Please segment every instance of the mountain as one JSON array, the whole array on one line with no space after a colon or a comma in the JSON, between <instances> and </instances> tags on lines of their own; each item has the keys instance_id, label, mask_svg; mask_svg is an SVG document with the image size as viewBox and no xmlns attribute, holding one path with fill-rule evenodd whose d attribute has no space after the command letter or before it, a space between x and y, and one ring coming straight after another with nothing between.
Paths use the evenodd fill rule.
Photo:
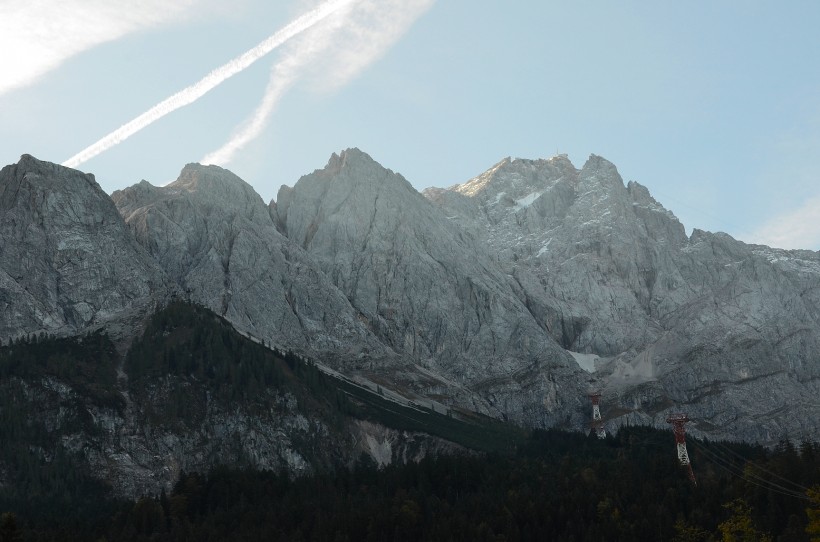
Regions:
<instances>
[{"instance_id":1,"label":"mountain","mask_svg":"<svg viewBox=\"0 0 820 542\"><path fill-rule=\"evenodd\" d=\"M405 366L395 368L390 378L420 394L442 398L527 425L543 425L575 419L583 384L576 363L534 320L515 291L518 285L491 260L483 245L446 218L401 176L384 168L360 150L351 149L332 156L325 168L303 177L292 188L281 189L275 211L278 227L293 242L303 248L354 306L369 329L405 361Z\"/></svg>"},{"instance_id":2,"label":"mountain","mask_svg":"<svg viewBox=\"0 0 820 542\"><path fill-rule=\"evenodd\" d=\"M515 443L519 433L492 420L465 412L438 413L423 406L403 404L342 377L323 372L314 364L291 353L272 350L240 335L228 322L203 307L176 301L150 316L123 360L104 332L64 338L28 338L0 348L0 501L52 503L58 505L67 500L84 501L90 493L133 498L170 489L182 472L206 472L217 464L281 472L294 476L347 468L363 457L379 465L418 460L428 455L466 453L467 449L501 450Z\"/></svg>"},{"instance_id":3,"label":"mountain","mask_svg":"<svg viewBox=\"0 0 820 542\"><path fill-rule=\"evenodd\" d=\"M474 179L446 190L430 189L424 194L455 222L484 242L500 266L519 280L523 297L535 318L543 321L555 339L585 364L594 363L596 382L604 391L604 413L614 426L627 421L662 425L670 408L684 409L695 421L693 428L713 436L773 442L784 435L810 435L818 428L814 398L820 373L820 254L809 251L787 251L741 243L722 233L714 234L696 230L688 239L680 222L635 181L625 185L614 165L594 154L579 171L563 155L547 160L506 159Z\"/></svg>"},{"instance_id":4,"label":"mountain","mask_svg":"<svg viewBox=\"0 0 820 542\"><path fill-rule=\"evenodd\" d=\"M73 335L90 328L106 326L117 336L128 336L136 324L158 305L163 304L173 290L173 285L153 258L135 241L110 198L98 185L93 176L24 155L16 165L8 165L0 171L0 338L5 340L34 332Z\"/></svg>"},{"instance_id":5,"label":"mountain","mask_svg":"<svg viewBox=\"0 0 820 542\"><path fill-rule=\"evenodd\" d=\"M277 231L268 207L249 185L230 172L219 167L189 164L182 171L178 180L164 187L154 187L145 181L113 194L112 199L137 241L174 281L190 300L209 308L255 338L315 356L337 366L348 365L355 366L362 357L381 359L392 355L360 321L355 310L299 247L290 242Z\"/></svg>"},{"instance_id":6,"label":"mountain","mask_svg":"<svg viewBox=\"0 0 820 542\"><path fill-rule=\"evenodd\" d=\"M159 309L181 299L205 308L253 342L309 360L346 390L371 390L365 403L385 397L384 410L425 408L432 415L480 413L528 427L585 428L591 410L586 393L601 388L603 415L610 430L628 422L663 426L670 411L687 411L694 434L772 443L784 436L810 438L819 428L816 402L820 332L820 254L809 251L786 251L741 243L724 234L695 231L688 237L679 221L636 182L624 183L613 164L594 155L579 170L563 155L547 160L505 159L468 183L417 193L407 181L355 148L332 156L326 166L281 189L276 201L266 205L248 184L223 168L190 164L165 188L143 182L107 197L91 176L26 156L0 173L0 339L4 345L30 334L55 336L52 340L79 340L90 332L109 336L116 352L101 361L115 372L54 376L63 365L85 367L78 359L48 362L46 371L4 382L10 394L37 389L26 408L60 413L43 430L55 438L78 423L84 428L42 445L100 450L98 458L115 457L111 467L88 463L111 479L140 481L122 491L159 486L158 471L177 468L203 469L222 458L233 461L250 454L257 466L293 469L287 461L267 462L261 457L285 457L289 433L267 417L254 426L260 406L252 401L196 402L223 388L195 372L179 373L181 346L155 340L156 356L166 364L146 380L129 361ZM144 421L154 403L181 410L189 400L197 424L162 426ZM344 447L363 436L350 427L323 435ZM106 383L106 413L94 409L98 377ZM283 416L309 418L298 403ZM334 459L314 459L317 466L350 459L337 452ZM208 444L225 422L234 428ZM232 448L225 435L234 435L246 444Z\"/></svg>"}]
</instances>

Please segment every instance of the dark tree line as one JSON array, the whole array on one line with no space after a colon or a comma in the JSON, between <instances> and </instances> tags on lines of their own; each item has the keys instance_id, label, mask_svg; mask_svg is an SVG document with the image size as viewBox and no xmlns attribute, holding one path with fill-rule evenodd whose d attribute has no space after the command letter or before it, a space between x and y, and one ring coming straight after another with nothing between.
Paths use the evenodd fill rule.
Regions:
<instances>
[{"instance_id":1,"label":"dark tree line","mask_svg":"<svg viewBox=\"0 0 820 542\"><path fill-rule=\"evenodd\" d=\"M699 485L693 487L677 463L671 433L632 426L605 440L556 431L535 431L515 455L487 454L428 458L416 463L378 468L364 457L352 468L298 479L275 473L217 468L206 474L184 474L169 495L164 493L119 506L115 512L88 526L40 523L35 515L17 519L23 540L121 540L125 541L182 540L362 540L385 541L436 540L552 540L557 541L738 540L808 541L806 509L820 511L820 503L777 490L790 480L802 485L820 483L820 447L807 443L797 448L785 442L775 450L733 444L699 442L691 453ZM719 467L698 450L708 450L720 458L734 461L740 470ZM743 471L759 473L759 477L744 476Z\"/></svg>"}]
</instances>

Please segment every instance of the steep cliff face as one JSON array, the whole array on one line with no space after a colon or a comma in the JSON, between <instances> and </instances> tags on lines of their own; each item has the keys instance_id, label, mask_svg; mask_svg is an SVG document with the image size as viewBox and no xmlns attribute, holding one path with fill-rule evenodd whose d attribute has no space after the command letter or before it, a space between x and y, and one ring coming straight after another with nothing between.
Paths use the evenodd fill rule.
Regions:
<instances>
[{"instance_id":1,"label":"steep cliff face","mask_svg":"<svg viewBox=\"0 0 820 542\"><path fill-rule=\"evenodd\" d=\"M820 368L820 313L817 294L820 289L820 259L815 252L778 250L741 243L725 235L695 231L689 243L674 258L689 296L658 320L665 330L656 341L640 349L632 359L623 355L603 371L615 385L639 363L650 367L667 398L688 409L697 419L696 427L716 435L773 443L785 435L807 437L817 429L815 396ZM634 390L627 393L633 401L640 391Z\"/></svg>"},{"instance_id":2,"label":"steep cliff face","mask_svg":"<svg viewBox=\"0 0 820 542\"><path fill-rule=\"evenodd\" d=\"M165 187L156 187L144 182L113 194L112 198L139 242L155 259L191 300L210 308L257 338L315 355L337 366L353 367L380 361L393 355L362 324L348 301L315 266L299 247L292 244L277 231L267 206L249 185L228 171L218 167L190 164L183 169L178 180Z\"/></svg>"},{"instance_id":3,"label":"steep cliff face","mask_svg":"<svg viewBox=\"0 0 820 542\"><path fill-rule=\"evenodd\" d=\"M576 364L535 321L512 287L516 283L495 264L480 243L427 202L403 177L387 170L356 148L333 156L326 167L300 179L294 187L281 190L275 214L280 228L290 240L304 248L362 316L377 337L424 371L441 377L423 393L460 394L448 381L475 392L470 401L481 410L488 409L520 423L539 425L571 417L579 403L581 381Z\"/></svg>"},{"instance_id":4,"label":"steep cliff face","mask_svg":"<svg viewBox=\"0 0 820 542\"><path fill-rule=\"evenodd\" d=\"M92 176L24 155L16 165L7 166L0 171L0 338L4 339L39 331L67 335L75 334L89 327L108 325L114 328L117 320L145 314L171 292L171 284L155 261L135 242L110 199L99 187ZM123 332L127 334L131 324L125 324Z\"/></svg>"},{"instance_id":5,"label":"steep cliff face","mask_svg":"<svg viewBox=\"0 0 820 542\"><path fill-rule=\"evenodd\" d=\"M820 343L820 254L808 251L785 251L741 243L726 235L696 231L688 239L680 222L637 183L624 184L614 165L595 155L579 170L562 155L548 160L505 159L468 183L418 194L403 177L385 169L359 150L352 149L333 156L327 166L280 190L277 202L266 206L252 188L230 172L214 166L187 165L176 182L161 189L144 182L112 195L115 205L88 175L26 156L0 173L0 340L40 331L65 336L104 326L118 341L122 355L150 311L176 295L208 307L250 336L306 354L346 373L369 378L388 388L535 426L582 427L587 412L586 391L597 386L604 390L604 413L612 425L631 420L662 425L670 409L685 409L694 420L693 428L715 436L771 442L784 434L797 438L820 430L816 404Z\"/></svg>"},{"instance_id":6,"label":"steep cliff face","mask_svg":"<svg viewBox=\"0 0 820 542\"><path fill-rule=\"evenodd\" d=\"M428 197L480 235L501 266L518 279L524 296L533 313L566 349L612 356L639 342L644 343L657 336L659 329L651 314L660 299L651 297L658 282L665 283L666 277L657 273L667 271L665 246L679 246L687 241L681 224L652 199L644 188L634 183L625 188L612 164L594 155L579 172L563 155L549 160L504 160L477 178L448 190L474 201L472 214L464 216L467 205L454 205L438 191L427 191Z\"/></svg>"},{"instance_id":7,"label":"steep cliff face","mask_svg":"<svg viewBox=\"0 0 820 542\"><path fill-rule=\"evenodd\" d=\"M565 348L596 360L598 385L602 386L614 425L628 418L662 425L670 407L683 408L699 420L695 426L716 436L772 441L783 434L806 435L808 427L818 428L813 416L793 416L811 409L803 406L814 391L818 368L820 255L807 251L783 251L743 244L725 235L697 231L687 240L682 224L635 181L625 185L613 164L593 155L579 171L563 156L548 160L504 160L475 179L446 190L429 190L424 194L442 210L488 244L501 266L518 279L521 294L531 312Z\"/></svg>"}]
</instances>

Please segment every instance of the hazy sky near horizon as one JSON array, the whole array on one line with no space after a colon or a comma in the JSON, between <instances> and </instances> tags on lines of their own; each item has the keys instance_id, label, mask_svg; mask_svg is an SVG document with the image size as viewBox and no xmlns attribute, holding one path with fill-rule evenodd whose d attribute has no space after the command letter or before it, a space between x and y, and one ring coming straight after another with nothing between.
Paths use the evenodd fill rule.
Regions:
<instances>
[{"instance_id":1,"label":"hazy sky near horizon","mask_svg":"<svg viewBox=\"0 0 820 542\"><path fill-rule=\"evenodd\" d=\"M592 152L615 163L625 181L638 180L688 227L727 232L738 239L786 248L820 249L820 3L813 0L704 2L557 2L469 0L235 0L146 0L138 3L115 0L0 0L0 164L15 163L24 152L52 162L65 162L153 108L163 109L126 138L113 137L75 167L93 173L108 193L144 179L159 186L173 180L187 162L217 163L247 180L267 202L282 184L293 185L300 176L325 165L331 153L357 146L385 166L402 174L418 189L462 183L507 156L539 159L566 152L578 168ZM247 65L236 59L273 35L291 28L292 37L280 44L274 40ZM336 11L304 19L317 6ZM170 107L161 104L180 90L184 95Z\"/></svg>"}]
</instances>

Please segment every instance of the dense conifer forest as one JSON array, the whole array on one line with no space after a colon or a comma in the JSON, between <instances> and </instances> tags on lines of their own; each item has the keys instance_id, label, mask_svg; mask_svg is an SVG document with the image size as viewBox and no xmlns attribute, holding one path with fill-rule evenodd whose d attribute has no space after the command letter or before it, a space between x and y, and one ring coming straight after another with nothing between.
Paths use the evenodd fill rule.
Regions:
<instances>
[{"instance_id":1,"label":"dense conifer forest","mask_svg":"<svg viewBox=\"0 0 820 542\"><path fill-rule=\"evenodd\" d=\"M632 541L636 540L703 541L810 541L807 528L811 520L820 536L820 494L805 490L820 482L820 447L806 442L797 447L785 441L774 450L735 444L689 441L698 484L693 486L677 464L671 433L643 427L626 427L605 441L575 433L536 430L514 454L481 454L439 457L380 469L363 457L352 469L294 479L274 473L217 468L206 474L184 474L170 493L146 496L135 503L108 501L100 497L77 495L62 503L64 514L3 503L10 511L3 516L0 540L107 540L140 541L181 540L397 540L481 540ZM98 516L72 517L69 511L75 506L98 510Z\"/></svg>"},{"instance_id":2,"label":"dense conifer forest","mask_svg":"<svg viewBox=\"0 0 820 542\"><path fill-rule=\"evenodd\" d=\"M693 485L678 465L672 432L643 427L625 427L604 439L556 430L527 432L492 421L399 406L326 375L294 354L275 351L237 335L224 320L201 308L177 302L154 316L123 361L110 341L102 332L68 339L31 336L0 347L0 541L347 540L401 541L405 540L706 541L809 541L820 533L820 444L782 442L774 450L743 444L687 439L697 484ZM56 394L66 385L76 392L75 430L95 431L94 424L82 415L88 402L118 411L124 408L121 386L136 400L156 379L166 379L181 389L148 414L167 426L202 415L191 383L226 402L263 402L266 389L288 388L303 404L342 426L350 418L363 418L403 430L423 430L449 438L474 451L379 469L366 455L350 466L338 466L297 479L280 473L256 471L236 465L217 467L207 473L184 473L172 490L127 502L111 498L110 488L93 477L57 440L61 437L43 420L23 408L35 383ZM118 383L118 360L129 377Z\"/></svg>"}]
</instances>

